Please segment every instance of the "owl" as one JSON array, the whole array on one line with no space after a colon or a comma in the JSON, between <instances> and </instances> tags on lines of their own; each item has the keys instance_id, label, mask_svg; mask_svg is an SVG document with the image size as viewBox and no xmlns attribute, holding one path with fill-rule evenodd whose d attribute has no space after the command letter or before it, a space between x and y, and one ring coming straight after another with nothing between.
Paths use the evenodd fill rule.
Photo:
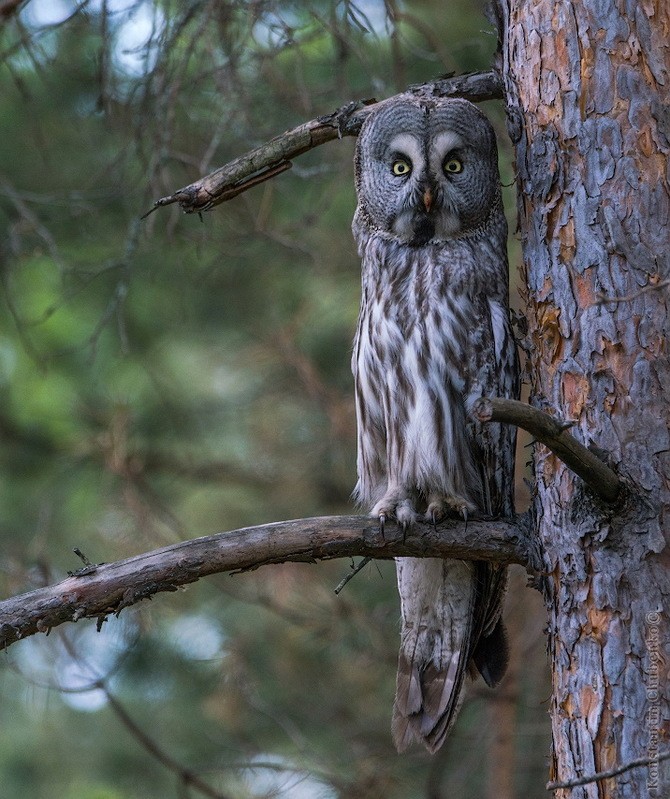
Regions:
<instances>
[{"instance_id":1,"label":"owl","mask_svg":"<svg viewBox=\"0 0 670 799\"><path fill-rule=\"evenodd\" d=\"M357 418L357 499L378 519L382 534L386 520L393 519L405 530L419 521L434 524L446 517L512 515L515 430L510 426L478 424L469 417L469 405L480 396L518 397L519 371L508 306L507 228L502 205L495 136L489 120L469 101L406 95L380 105L363 124L355 152L357 207L352 226L362 264L362 299L352 358ZM398 558L396 562L402 625L392 732L400 752L416 739L434 753L444 741L460 707L465 673L478 671L491 687L504 676L508 650L501 614L507 569L490 563L443 559Z\"/></svg>"}]
</instances>

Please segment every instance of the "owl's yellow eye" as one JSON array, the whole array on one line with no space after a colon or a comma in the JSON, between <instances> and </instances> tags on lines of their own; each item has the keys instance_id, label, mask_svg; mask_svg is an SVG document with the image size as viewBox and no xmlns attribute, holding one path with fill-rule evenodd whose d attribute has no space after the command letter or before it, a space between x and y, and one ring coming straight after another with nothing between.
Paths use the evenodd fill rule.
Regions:
<instances>
[{"instance_id":1,"label":"owl's yellow eye","mask_svg":"<svg viewBox=\"0 0 670 799\"><path fill-rule=\"evenodd\" d=\"M394 175L399 176L403 176L409 174L411 171L411 164L404 160L400 159L395 161L392 166L392 171Z\"/></svg>"},{"instance_id":2,"label":"owl's yellow eye","mask_svg":"<svg viewBox=\"0 0 670 799\"><path fill-rule=\"evenodd\" d=\"M463 168L462 162L458 159L453 157L446 160L443 167L445 173L452 174L456 174L461 172Z\"/></svg>"}]
</instances>

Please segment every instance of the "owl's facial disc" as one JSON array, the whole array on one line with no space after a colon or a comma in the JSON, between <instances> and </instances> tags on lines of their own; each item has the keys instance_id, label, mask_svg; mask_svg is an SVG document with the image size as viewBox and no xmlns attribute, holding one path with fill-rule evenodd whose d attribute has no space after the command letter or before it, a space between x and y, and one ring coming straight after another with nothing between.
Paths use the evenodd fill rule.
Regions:
<instances>
[{"instance_id":1,"label":"owl's facial disc","mask_svg":"<svg viewBox=\"0 0 670 799\"><path fill-rule=\"evenodd\" d=\"M414 246L422 246L433 240L439 241L451 238L461 230L461 222L456 208L450 198L450 183L455 175L462 171L462 161L457 157L456 150L462 143L460 137L451 132L441 132L428 147L425 141L410 133L399 133L389 141L386 158L393 187L398 196L397 211L388 219L388 227L402 241Z\"/></svg>"}]
</instances>

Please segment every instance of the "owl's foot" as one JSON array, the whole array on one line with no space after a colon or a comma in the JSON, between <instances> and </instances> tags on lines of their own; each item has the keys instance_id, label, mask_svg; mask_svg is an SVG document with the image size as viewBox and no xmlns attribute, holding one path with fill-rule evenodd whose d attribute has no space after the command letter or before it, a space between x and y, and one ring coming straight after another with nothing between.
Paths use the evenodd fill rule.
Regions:
<instances>
[{"instance_id":1,"label":"owl's foot","mask_svg":"<svg viewBox=\"0 0 670 799\"><path fill-rule=\"evenodd\" d=\"M435 527L438 522L450 514L455 514L461 516L467 525L469 514L475 511L475 506L470 502L462 497L443 494L434 493L429 495L428 500L428 504L424 519Z\"/></svg>"},{"instance_id":2,"label":"owl's foot","mask_svg":"<svg viewBox=\"0 0 670 799\"><path fill-rule=\"evenodd\" d=\"M384 538L384 526L386 521L390 518L395 518L403 533L403 543L405 540L407 531L412 523L414 523L419 517L412 500L404 491L393 490L387 493L374 507L371 513L378 518L380 527L380 535Z\"/></svg>"}]
</instances>

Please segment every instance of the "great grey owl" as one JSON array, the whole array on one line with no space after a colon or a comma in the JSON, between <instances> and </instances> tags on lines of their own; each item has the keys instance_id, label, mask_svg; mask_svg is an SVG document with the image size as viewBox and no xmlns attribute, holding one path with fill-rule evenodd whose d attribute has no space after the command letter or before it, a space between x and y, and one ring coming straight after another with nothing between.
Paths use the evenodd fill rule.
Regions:
<instances>
[{"instance_id":1,"label":"great grey owl","mask_svg":"<svg viewBox=\"0 0 670 799\"><path fill-rule=\"evenodd\" d=\"M510 515L513 510L514 428L497 424L479 425L468 417L469 404L479 396L518 396L518 359L509 320L508 297L507 227L502 207L495 135L487 118L467 100L430 98L405 94L371 112L360 133L355 154L357 208L352 225L362 263L362 300L352 360L358 429L357 498L383 524L393 518L405 529L418 520L434 524L448 514ZM442 744L459 708L466 668L473 664L491 687L504 676L508 645L500 616L507 570L488 563L455 560L400 558L396 560L402 617L402 630L392 727L395 744L401 751L416 738L433 752Z\"/></svg>"}]
</instances>

